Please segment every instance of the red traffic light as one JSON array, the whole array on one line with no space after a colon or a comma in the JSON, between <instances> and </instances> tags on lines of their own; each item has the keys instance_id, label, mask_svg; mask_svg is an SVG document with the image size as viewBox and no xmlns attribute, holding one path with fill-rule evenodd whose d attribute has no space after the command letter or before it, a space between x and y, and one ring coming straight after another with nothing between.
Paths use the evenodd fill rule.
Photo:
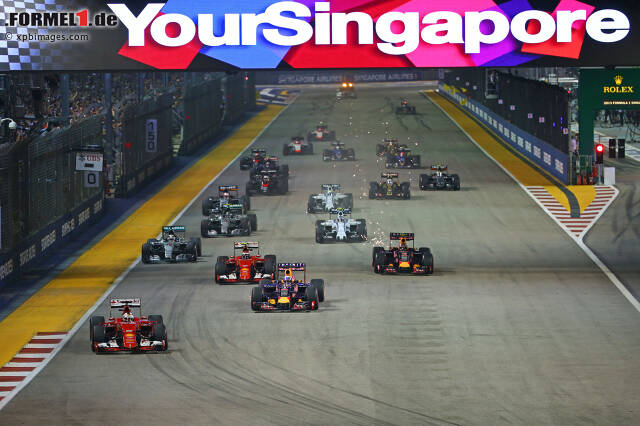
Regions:
<instances>
[{"instance_id":1,"label":"red traffic light","mask_svg":"<svg viewBox=\"0 0 640 426\"><path fill-rule=\"evenodd\" d=\"M596 151L599 153L603 153L605 148L604 145L600 144L599 143L596 147Z\"/></svg>"}]
</instances>

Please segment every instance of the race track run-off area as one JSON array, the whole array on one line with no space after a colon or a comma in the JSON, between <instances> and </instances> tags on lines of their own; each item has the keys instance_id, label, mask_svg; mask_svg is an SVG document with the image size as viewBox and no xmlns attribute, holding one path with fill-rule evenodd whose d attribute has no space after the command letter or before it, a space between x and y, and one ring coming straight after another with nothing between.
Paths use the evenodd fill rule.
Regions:
<instances>
[{"instance_id":1,"label":"race track run-off area","mask_svg":"<svg viewBox=\"0 0 640 426\"><path fill-rule=\"evenodd\" d=\"M203 239L203 256L197 263L136 265L110 294L114 297L141 297L145 314L163 314L171 346L165 353L96 355L91 350L86 321L42 371L0 411L0 424L242 424L360 424L507 425L635 424L640 419L640 315L594 262L520 186L477 147L436 105L413 87L383 87L358 90L358 99L335 101L335 88L306 90L263 131L253 145L281 156L283 143L324 121L348 147L356 148L356 162L322 163L320 152L328 143L314 143L315 156L281 157L290 167L289 193L285 196L252 197L251 204L258 217L258 231L248 239L261 243L261 254L276 254L279 261L302 261L308 264L308 278L324 278L326 298L317 312L256 314L249 309L250 285L217 285L212 278L215 258L232 253L233 238ZM368 200L369 182L379 179L385 165L375 156L375 144L392 135L421 155L423 165L448 162L450 172L461 175L461 191L423 192L418 189L419 174L429 170L399 170L401 181L411 181L411 200L394 201ZM314 239L315 220L328 216L306 213L307 197L326 183L338 183L354 196L353 218L366 218L370 240L362 244L317 244ZM388 244L388 232L416 232L416 246L430 247L435 257L435 275L426 277L375 275L371 269L372 246ZM217 184L246 184L248 172L240 171L236 159L175 223L186 226L188 236L199 235L202 198L216 192ZM416 107L418 115L397 116L393 113L403 97ZM202 185L179 188L171 194L193 193L185 203L201 190ZM108 302L102 302L95 314L108 313ZM92 281L92 269L84 269L82 280ZM120 256L117 247L103 256ZM169 221L180 211L165 212ZM27 336L8 357L30 340ZM143 241L129 243L138 251ZM134 259L123 259L124 270Z\"/></svg>"}]
</instances>

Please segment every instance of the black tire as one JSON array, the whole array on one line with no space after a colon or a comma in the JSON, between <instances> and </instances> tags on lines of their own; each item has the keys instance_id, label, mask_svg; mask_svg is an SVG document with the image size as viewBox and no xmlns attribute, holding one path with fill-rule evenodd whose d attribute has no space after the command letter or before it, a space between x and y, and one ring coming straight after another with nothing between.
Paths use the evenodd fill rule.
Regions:
<instances>
[{"instance_id":1,"label":"black tire","mask_svg":"<svg viewBox=\"0 0 640 426\"><path fill-rule=\"evenodd\" d=\"M226 275L227 269L227 264L219 259L222 257L218 257L218 259L215 265L214 275L215 281L215 282L219 284L223 282L217 278L221 275Z\"/></svg>"},{"instance_id":2,"label":"black tire","mask_svg":"<svg viewBox=\"0 0 640 426\"><path fill-rule=\"evenodd\" d=\"M219 262L224 262L226 263L228 261L229 257L227 256L218 256L216 261Z\"/></svg>"},{"instance_id":3,"label":"black tire","mask_svg":"<svg viewBox=\"0 0 640 426\"><path fill-rule=\"evenodd\" d=\"M213 203L208 198L202 201L202 212L203 216L209 216L210 210L212 209L212 205Z\"/></svg>"},{"instance_id":4,"label":"black tire","mask_svg":"<svg viewBox=\"0 0 640 426\"><path fill-rule=\"evenodd\" d=\"M426 275L431 275L433 274L434 264L433 254L429 248L422 247L418 249L420 250L419 251L422 255L422 266L426 267L427 269Z\"/></svg>"},{"instance_id":5,"label":"black tire","mask_svg":"<svg viewBox=\"0 0 640 426\"><path fill-rule=\"evenodd\" d=\"M197 237L196 237L192 240L194 240L196 246L197 252L197 256L200 257L202 256L202 247L201 238Z\"/></svg>"},{"instance_id":6,"label":"black tire","mask_svg":"<svg viewBox=\"0 0 640 426\"><path fill-rule=\"evenodd\" d=\"M345 208L352 209L353 209L353 194L351 193L346 193L345 195L346 197L344 203Z\"/></svg>"},{"instance_id":7,"label":"black tire","mask_svg":"<svg viewBox=\"0 0 640 426\"><path fill-rule=\"evenodd\" d=\"M374 247L372 251L372 266L375 266L375 262L377 253L382 252L384 252L384 247Z\"/></svg>"},{"instance_id":8,"label":"black tire","mask_svg":"<svg viewBox=\"0 0 640 426\"><path fill-rule=\"evenodd\" d=\"M275 276L277 269L276 256L274 255L265 255L264 259L264 273L267 274L271 274Z\"/></svg>"},{"instance_id":9,"label":"black tire","mask_svg":"<svg viewBox=\"0 0 640 426\"><path fill-rule=\"evenodd\" d=\"M324 150L323 153L323 161L325 161L326 162L331 160L332 156L331 157L331 152L328 150Z\"/></svg>"},{"instance_id":10,"label":"black tire","mask_svg":"<svg viewBox=\"0 0 640 426\"><path fill-rule=\"evenodd\" d=\"M155 322L159 324L164 324L162 315L150 315L149 314L148 319L151 322Z\"/></svg>"},{"instance_id":11,"label":"black tire","mask_svg":"<svg viewBox=\"0 0 640 426\"><path fill-rule=\"evenodd\" d=\"M460 179L458 175L457 174L453 174L452 176L453 184L454 182L453 189L455 191L459 191L460 189Z\"/></svg>"},{"instance_id":12,"label":"black tire","mask_svg":"<svg viewBox=\"0 0 640 426\"><path fill-rule=\"evenodd\" d=\"M383 156L385 151L385 149L384 145L378 144L376 146L376 155L381 156Z\"/></svg>"},{"instance_id":13,"label":"black tire","mask_svg":"<svg viewBox=\"0 0 640 426\"><path fill-rule=\"evenodd\" d=\"M197 262L198 255L197 253L197 249L195 241L189 241L187 244L186 249L186 253L191 255L191 257L190 261L193 262Z\"/></svg>"},{"instance_id":14,"label":"black tire","mask_svg":"<svg viewBox=\"0 0 640 426\"><path fill-rule=\"evenodd\" d=\"M156 242L158 241L154 238L150 238L152 239L148 239L147 242L147 243L151 245L151 244Z\"/></svg>"},{"instance_id":15,"label":"black tire","mask_svg":"<svg viewBox=\"0 0 640 426\"><path fill-rule=\"evenodd\" d=\"M307 141L309 141L309 142L313 140L314 138L312 133L310 131L307 135Z\"/></svg>"},{"instance_id":16,"label":"black tire","mask_svg":"<svg viewBox=\"0 0 640 426\"><path fill-rule=\"evenodd\" d=\"M289 168L288 164L284 164L280 166L280 173L278 173L282 176L287 177L289 176Z\"/></svg>"},{"instance_id":17,"label":"black tire","mask_svg":"<svg viewBox=\"0 0 640 426\"><path fill-rule=\"evenodd\" d=\"M262 287L258 286L257 287L253 287L251 293L251 309L254 311L259 311L260 309L260 305L263 301L263 298Z\"/></svg>"},{"instance_id":18,"label":"black tire","mask_svg":"<svg viewBox=\"0 0 640 426\"><path fill-rule=\"evenodd\" d=\"M250 225L251 225L251 229L252 231L256 231L258 228L257 222L257 218L256 214L250 213L247 215Z\"/></svg>"},{"instance_id":19,"label":"black tire","mask_svg":"<svg viewBox=\"0 0 640 426\"><path fill-rule=\"evenodd\" d=\"M353 148L347 150L347 158L348 156L351 160L355 161L355 152Z\"/></svg>"},{"instance_id":20,"label":"black tire","mask_svg":"<svg viewBox=\"0 0 640 426\"><path fill-rule=\"evenodd\" d=\"M367 239L367 234L366 219L356 219L360 222L357 226L357 230L356 231L359 237L360 242L361 241L366 241Z\"/></svg>"},{"instance_id":21,"label":"black tire","mask_svg":"<svg viewBox=\"0 0 640 426\"><path fill-rule=\"evenodd\" d=\"M315 206L314 196L312 195L310 195L308 200L307 209L307 213L315 213L315 208L312 207Z\"/></svg>"},{"instance_id":22,"label":"black tire","mask_svg":"<svg viewBox=\"0 0 640 426\"><path fill-rule=\"evenodd\" d=\"M378 192L379 186L377 182L370 182L369 199L375 199Z\"/></svg>"},{"instance_id":23,"label":"black tire","mask_svg":"<svg viewBox=\"0 0 640 426\"><path fill-rule=\"evenodd\" d=\"M149 243L146 243L142 245L141 254L141 259L144 264L146 264L150 263L151 253L151 247Z\"/></svg>"},{"instance_id":24,"label":"black tire","mask_svg":"<svg viewBox=\"0 0 640 426\"><path fill-rule=\"evenodd\" d=\"M201 237L205 238L209 238L208 233L208 226L209 220L205 219L201 221Z\"/></svg>"},{"instance_id":25,"label":"black tire","mask_svg":"<svg viewBox=\"0 0 640 426\"><path fill-rule=\"evenodd\" d=\"M100 351L97 347L98 342L99 343L104 343L106 342L106 338L104 326L100 325L96 325L93 327L92 340L92 349L96 354L100 352Z\"/></svg>"},{"instance_id":26,"label":"black tire","mask_svg":"<svg viewBox=\"0 0 640 426\"><path fill-rule=\"evenodd\" d=\"M374 260L374 272L381 274L385 273L384 272L384 268L383 267L386 261L386 254L383 252L378 252Z\"/></svg>"},{"instance_id":27,"label":"black tire","mask_svg":"<svg viewBox=\"0 0 640 426\"><path fill-rule=\"evenodd\" d=\"M155 324L153 328L153 332L152 339L155 340L160 341L164 341L164 346L159 349L156 350L161 351L166 351L168 348L168 342L166 329L165 324L161 323L159 324Z\"/></svg>"},{"instance_id":28,"label":"black tire","mask_svg":"<svg viewBox=\"0 0 640 426\"><path fill-rule=\"evenodd\" d=\"M289 153L289 148L288 144L283 144L283 156L287 156Z\"/></svg>"},{"instance_id":29,"label":"black tire","mask_svg":"<svg viewBox=\"0 0 640 426\"><path fill-rule=\"evenodd\" d=\"M253 189L251 183L252 182L247 182L246 186L245 187L245 191L248 197L249 196L252 194L253 194Z\"/></svg>"},{"instance_id":30,"label":"black tire","mask_svg":"<svg viewBox=\"0 0 640 426\"><path fill-rule=\"evenodd\" d=\"M403 198L408 199L410 199L410 184L407 182L403 182L401 185L401 190Z\"/></svg>"},{"instance_id":31,"label":"black tire","mask_svg":"<svg viewBox=\"0 0 640 426\"><path fill-rule=\"evenodd\" d=\"M101 325L104 324L105 320L104 316L91 316L90 318L89 325L90 341L93 342L93 327L97 325ZM93 343L92 345L92 351L93 349Z\"/></svg>"},{"instance_id":32,"label":"black tire","mask_svg":"<svg viewBox=\"0 0 640 426\"><path fill-rule=\"evenodd\" d=\"M421 166L421 156L419 155L415 155L417 156L413 156L413 167L416 168L420 168Z\"/></svg>"},{"instance_id":33,"label":"black tire","mask_svg":"<svg viewBox=\"0 0 640 426\"><path fill-rule=\"evenodd\" d=\"M312 286L316 288L319 302L324 302L325 297L324 286L324 280L322 279L312 279L310 282Z\"/></svg>"},{"instance_id":34,"label":"black tire","mask_svg":"<svg viewBox=\"0 0 640 426\"><path fill-rule=\"evenodd\" d=\"M242 196L240 196L239 199L240 202L243 206L243 210L244 208L243 214L246 214L250 209L250 200L248 196L244 195Z\"/></svg>"},{"instance_id":35,"label":"black tire","mask_svg":"<svg viewBox=\"0 0 640 426\"><path fill-rule=\"evenodd\" d=\"M316 230L315 239L316 243L320 243L320 244L324 243L324 238L322 226L322 220L317 220L316 223Z\"/></svg>"},{"instance_id":36,"label":"black tire","mask_svg":"<svg viewBox=\"0 0 640 426\"><path fill-rule=\"evenodd\" d=\"M244 234L247 236L250 236L252 232L252 228L251 223L248 217L241 222L241 226L244 230Z\"/></svg>"},{"instance_id":37,"label":"black tire","mask_svg":"<svg viewBox=\"0 0 640 426\"><path fill-rule=\"evenodd\" d=\"M317 310L319 307L319 298L317 289L312 286L307 288L305 292L305 297L306 301L311 302L315 302L313 308L312 306L311 310Z\"/></svg>"},{"instance_id":38,"label":"black tire","mask_svg":"<svg viewBox=\"0 0 640 426\"><path fill-rule=\"evenodd\" d=\"M419 186L421 190L427 190L428 187L427 182L428 184L429 175L425 174L421 174L419 178Z\"/></svg>"},{"instance_id":39,"label":"black tire","mask_svg":"<svg viewBox=\"0 0 640 426\"><path fill-rule=\"evenodd\" d=\"M314 153L313 150L313 145L310 141L308 144L308 152L309 154L313 154Z\"/></svg>"}]
</instances>

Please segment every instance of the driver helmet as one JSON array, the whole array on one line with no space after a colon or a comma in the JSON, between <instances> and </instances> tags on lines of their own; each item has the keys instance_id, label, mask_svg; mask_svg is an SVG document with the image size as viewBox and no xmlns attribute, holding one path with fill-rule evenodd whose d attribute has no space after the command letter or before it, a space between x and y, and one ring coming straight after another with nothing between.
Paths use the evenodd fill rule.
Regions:
<instances>
[{"instance_id":1,"label":"driver helmet","mask_svg":"<svg viewBox=\"0 0 640 426\"><path fill-rule=\"evenodd\" d=\"M129 322L133 321L134 317L134 316L131 312L129 307L127 306L125 306L123 310L122 318L124 322Z\"/></svg>"},{"instance_id":2,"label":"driver helmet","mask_svg":"<svg viewBox=\"0 0 640 426\"><path fill-rule=\"evenodd\" d=\"M250 259L251 257L249 248L246 246L245 245L242 251L242 259Z\"/></svg>"},{"instance_id":3,"label":"driver helmet","mask_svg":"<svg viewBox=\"0 0 640 426\"><path fill-rule=\"evenodd\" d=\"M344 221L345 219L344 211L340 210L338 213L337 220L340 221Z\"/></svg>"},{"instance_id":4,"label":"driver helmet","mask_svg":"<svg viewBox=\"0 0 640 426\"><path fill-rule=\"evenodd\" d=\"M167 235L167 240L174 241L176 240L176 236L173 230L170 230Z\"/></svg>"},{"instance_id":5,"label":"driver helmet","mask_svg":"<svg viewBox=\"0 0 640 426\"><path fill-rule=\"evenodd\" d=\"M286 284L293 284L294 280L294 276L292 270L290 269L286 269L284 272L283 283Z\"/></svg>"},{"instance_id":6,"label":"driver helmet","mask_svg":"<svg viewBox=\"0 0 640 426\"><path fill-rule=\"evenodd\" d=\"M230 197L230 193L228 192L223 192L221 199L222 198L228 200Z\"/></svg>"},{"instance_id":7,"label":"driver helmet","mask_svg":"<svg viewBox=\"0 0 640 426\"><path fill-rule=\"evenodd\" d=\"M405 238L401 238L400 241L399 248L402 249L407 249L407 245L406 240Z\"/></svg>"},{"instance_id":8,"label":"driver helmet","mask_svg":"<svg viewBox=\"0 0 640 426\"><path fill-rule=\"evenodd\" d=\"M388 178L386 182L388 184L386 185L391 185L393 184L393 180L390 178Z\"/></svg>"}]
</instances>

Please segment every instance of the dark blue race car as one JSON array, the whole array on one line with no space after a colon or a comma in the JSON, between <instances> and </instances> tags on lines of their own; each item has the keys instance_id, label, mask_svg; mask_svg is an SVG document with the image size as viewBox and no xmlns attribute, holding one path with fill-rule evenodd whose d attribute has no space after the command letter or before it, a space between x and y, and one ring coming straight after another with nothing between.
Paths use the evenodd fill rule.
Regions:
<instances>
[{"instance_id":1,"label":"dark blue race car","mask_svg":"<svg viewBox=\"0 0 640 426\"><path fill-rule=\"evenodd\" d=\"M274 280L265 279L260 281L257 287L252 288L251 299L251 309L254 311L307 311L318 310L320 302L324 301L324 280L320 279L313 279L309 282L306 282L306 265L303 263L278 263L278 278ZM301 271L304 278L302 282L294 277L294 271Z\"/></svg>"},{"instance_id":2,"label":"dark blue race car","mask_svg":"<svg viewBox=\"0 0 640 426\"><path fill-rule=\"evenodd\" d=\"M355 161L355 152L353 148L345 148L344 143L340 142L333 142L331 148L323 150L323 161Z\"/></svg>"},{"instance_id":3,"label":"dark blue race car","mask_svg":"<svg viewBox=\"0 0 640 426\"><path fill-rule=\"evenodd\" d=\"M405 147L399 147L396 151L387 155L386 162L386 168L404 168L408 169L419 168L421 167L421 160L420 155L412 155L411 150Z\"/></svg>"}]
</instances>

